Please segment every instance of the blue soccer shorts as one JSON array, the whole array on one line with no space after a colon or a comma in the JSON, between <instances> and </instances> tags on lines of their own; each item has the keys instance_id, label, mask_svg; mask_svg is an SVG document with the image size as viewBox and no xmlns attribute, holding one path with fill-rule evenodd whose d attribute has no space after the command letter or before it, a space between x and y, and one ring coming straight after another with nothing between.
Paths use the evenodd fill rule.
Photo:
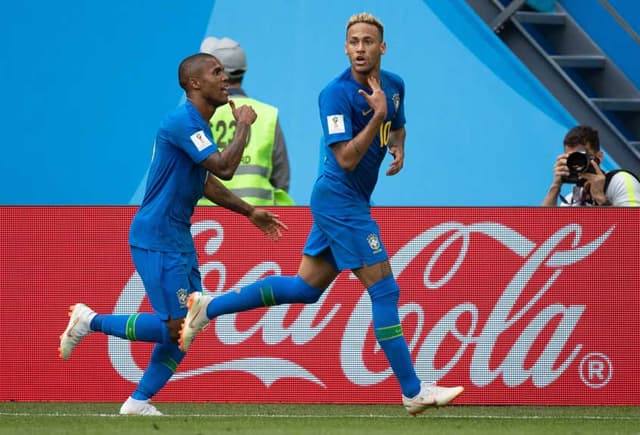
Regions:
<instances>
[{"instance_id":1,"label":"blue soccer shorts","mask_svg":"<svg viewBox=\"0 0 640 435\"><path fill-rule=\"evenodd\" d=\"M149 250L131 246L131 255L137 271L141 278L151 305L154 311L163 320L182 318L186 316L187 310L187 301L189 294L195 291L202 291L201 275L199 270L196 252L164 252Z\"/></svg>"},{"instance_id":2,"label":"blue soccer shorts","mask_svg":"<svg viewBox=\"0 0 640 435\"><path fill-rule=\"evenodd\" d=\"M381 241L379 227L369 213L356 215L344 216L329 215L324 213L313 213L314 222L304 247L303 253L312 256L321 256L334 265L338 271L355 269L379 263L388 259L388 255ZM329 248L331 256L327 259L328 253Z\"/></svg>"}]
</instances>

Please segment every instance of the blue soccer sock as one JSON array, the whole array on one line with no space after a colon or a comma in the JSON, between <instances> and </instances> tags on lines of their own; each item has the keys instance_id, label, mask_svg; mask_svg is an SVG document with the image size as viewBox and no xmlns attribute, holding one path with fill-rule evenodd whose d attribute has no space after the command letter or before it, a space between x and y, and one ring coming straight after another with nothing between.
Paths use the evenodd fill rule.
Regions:
<instances>
[{"instance_id":1,"label":"blue soccer sock","mask_svg":"<svg viewBox=\"0 0 640 435\"><path fill-rule=\"evenodd\" d=\"M154 396L162 387L164 387L176 370L179 364L186 354L179 350L178 343L160 343L155 345L151 357L149 364L135 390L131 397L137 400L147 400Z\"/></svg>"},{"instance_id":2,"label":"blue soccer sock","mask_svg":"<svg viewBox=\"0 0 640 435\"><path fill-rule=\"evenodd\" d=\"M207 307L207 315L209 319L225 314L244 311L259 307L270 306L291 303L315 303L320 297L323 291L307 284L303 279L296 275L295 277L271 276L241 288L239 291L231 290L220 296L214 298Z\"/></svg>"},{"instance_id":3,"label":"blue soccer sock","mask_svg":"<svg viewBox=\"0 0 640 435\"><path fill-rule=\"evenodd\" d=\"M126 339L132 341L142 341L162 343L170 343L169 332L165 322L160 317L155 314L149 313L137 313L132 315L104 315L98 314L92 320L90 326L91 330Z\"/></svg>"},{"instance_id":4,"label":"blue soccer sock","mask_svg":"<svg viewBox=\"0 0 640 435\"><path fill-rule=\"evenodd\" d=\"M399 288L394 277L391 275L379 281L367 289L372 300L372 319L376 338L382 349L400 385L403 395L410 398L416 396L420 390L420 381L416 374L408 347L402 332L402 327L400 322L397 304L399 299Z\"/></svg>"}]
</instances>

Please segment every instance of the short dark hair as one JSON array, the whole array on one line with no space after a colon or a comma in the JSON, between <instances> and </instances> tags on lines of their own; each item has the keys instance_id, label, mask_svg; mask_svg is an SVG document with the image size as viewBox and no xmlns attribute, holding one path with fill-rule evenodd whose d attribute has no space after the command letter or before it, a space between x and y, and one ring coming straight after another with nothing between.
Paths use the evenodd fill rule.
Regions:
<instances>
[{"instance_id":1,"label":"short dark hair","mask_svg":"<svg viewBox=\"0 0 640 435\"><path fill-rule=\"evenodd\" d=\"M199 73L202 67L203 60L213 58L215 59L215 56L207 53L196 53L185 58L180 64L178 70L178 75L179 83L180 87L186 91L188 90L188 82L191 77Z\"/></svg>"},{"instance_id":2,"label":"short dark hair","mask_svg":"<svg viewBox=\"0 0 640 435\"><path fill-rule=\"evenodd\" d=\"M579 145L590 145L593 151L600 151L600 147L598 131L590 126L583 125L579 125L572 128L565 136L563 143L566 146L573 147Z\"/></svg>"}]
</instances>

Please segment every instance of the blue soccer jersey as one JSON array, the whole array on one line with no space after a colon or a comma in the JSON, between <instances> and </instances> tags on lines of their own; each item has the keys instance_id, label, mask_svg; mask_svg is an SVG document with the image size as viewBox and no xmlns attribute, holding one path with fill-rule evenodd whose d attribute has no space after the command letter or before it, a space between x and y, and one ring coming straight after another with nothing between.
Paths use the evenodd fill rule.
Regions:
<instances>
[{"instance_id":1,"label":"blue soccer jersey","mask_svg":"<svg viewBox=\"0 0 640 435\"><path fill-rule=\"evenodd\" d=\"M192 103L188 101L167 115L160 127L156 137L152 161L149 171L144 199L131 224L129 236L129 245L152 250L170 252L189 252L196 251L190 231L191 219L196 203L203 195L207 171L199 164L218 149L212 138L209 126Z\"/></svg>"},{"instance_id":2,"label":"blue soccer jersey","mask_svg":"<svg viewBox=\"0 0 640 435\"><path fill-rule=\"evenodd\" d=\"M405 123L403 103L404 97L404 84L400 76L384 71L380 71L380 82L387 99L387 115L371 145L354 170L347 171L340 167L331 148L332 144L350 140L363 130L374 114L366 99L357 92L361 89L371 92L353 79L348 69L321 91L319 99L320 116L324 134L323 141L325 156L320 175L315 184L311 197L310 206L314 222L303 251L307 255L322 256L339 270L352 269L381 262L389 258L380 238L379 227L370 214L370 197L377 182L379 170L387 151L390 131L402 128Z\"/></svg>"},{"instance_id":3,"label":"blue soccer jersey","mask_svg":"<svg viewBox=\"0 0 640 435\"><path fill-rule=\"evenodd\" d=\"M349 68L325 87L321 92L319 98L319 107L321 124L323 128L323 142L325 158L321 175L328 178L326 187L330 190L323 189L321 201L315 201L315 206L322 208L327 207L332 209L351 210L356 206L361 212L368 209L371 195L377 182L379 170L386 153L390 130L395 130L403 127L405 123L404 108L404 82L398 75L385 71L380 71L380 82L387 99L387 116L381 126L378 134L357 166L354 171L346 171L340 167L330 147L333 143L351 140L365 127L373 115L373 111L363 96L358 94L358 90L363 89L367 92L372 92L354 80Z\"/></svg>"}]
</instances>

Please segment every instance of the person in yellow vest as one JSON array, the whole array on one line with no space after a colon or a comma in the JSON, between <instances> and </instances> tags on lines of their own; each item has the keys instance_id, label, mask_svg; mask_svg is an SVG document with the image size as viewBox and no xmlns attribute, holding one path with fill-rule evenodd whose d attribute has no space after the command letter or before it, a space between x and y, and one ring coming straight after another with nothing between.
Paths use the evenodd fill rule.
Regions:
<instances>
[{"instance_id":1,"label":"person in yellow vest","mask_svg":"<svg viewBox=\"0 0 640 435\"><path fill-rule=\"evenodd\" d=\"M257 114L257 119L250 129L250 137L244 151L242 159L232 179L228 181L221 180L223 184L238 196L250 204L258 206L273 205L278 206L295 205L288 193L290 177L290 169L285 140L279 122L277 108L247 96L241 86L247 67L245 52L238 42L226 37L221 38L207 37L202 42L200 52L212 54L221 62L229 79L229 98L235 101L236 106L245 105L251 106ZM213 138L220 149L224 149L231 141L235 132L235 120L228 104L217 108L210 121ZM202 198L197 205L216 205L206 198Z\"/></svg>"}]
</instances>

